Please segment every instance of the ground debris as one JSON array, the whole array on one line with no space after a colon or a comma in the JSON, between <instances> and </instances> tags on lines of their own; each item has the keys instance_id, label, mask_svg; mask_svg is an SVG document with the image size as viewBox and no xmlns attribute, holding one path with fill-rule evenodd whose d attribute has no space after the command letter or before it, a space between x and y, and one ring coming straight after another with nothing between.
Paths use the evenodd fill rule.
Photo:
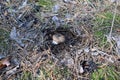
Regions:
<instances>
[{"instance_id":1,"label":"ground debris","mask_svg":"<svg viewBox=\"0 0 120 80\"><path fill-rule=\"evenodd\" d=\"M97 23L95 21L99 14L100 13L106 10L106 1L84 0L33 0L35 1L29 0L1 0L0 7L0 27L1 31L0 35L0 78L1 80L5 78L10 80L11 78L16 79L32 80L31 79L35 80L38 78L42 80L90 80L90 74L97 70L99 68L98 65L107 64L113 64L117 65L117 70L119 63L120 59L118 54L120 53L120 35L114 36L111 35L111 38L105 36L101 43L103 46L99 45L96 39L96 35L100 35L101 39L102 33L100 32L94 33L94 27L101 27L100 25L96 26ZM113 7L117 0L106 0L112 3ZM99 15L102 16L102 20L101 25L107 17L103 15ZM13 57L10 60L6 57L9 55ZM108 43L103 41L108 38ZM112 5L110 4L107 9ZM6 32L2 32L3 29ZM118 23L120 22L116 20ZM118 33L120 32L118 29ZM3 57L4 54L4 60ZM99 17L98 19L99 22ZM111 21L113 20L108 20Z\"/></svg>"}]
</instances>

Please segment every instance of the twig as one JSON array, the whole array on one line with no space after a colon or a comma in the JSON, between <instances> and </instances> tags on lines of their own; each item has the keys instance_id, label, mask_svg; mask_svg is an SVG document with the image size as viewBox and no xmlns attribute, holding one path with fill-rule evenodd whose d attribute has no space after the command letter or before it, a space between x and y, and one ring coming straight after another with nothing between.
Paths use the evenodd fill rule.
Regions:
<instances>
[{"instance_id":1,"label":"twig","mask_svg":"<svg viewBox=\"0 0 120 80\"><path fill-rule=\"evenodd\" d=\"M115 11L114 13L112 22L110 31L109 36L110 40L111 38L111 36L114 25L116 15L117 11L118 2L116 2Z\"/></svg>"}]
</instances>

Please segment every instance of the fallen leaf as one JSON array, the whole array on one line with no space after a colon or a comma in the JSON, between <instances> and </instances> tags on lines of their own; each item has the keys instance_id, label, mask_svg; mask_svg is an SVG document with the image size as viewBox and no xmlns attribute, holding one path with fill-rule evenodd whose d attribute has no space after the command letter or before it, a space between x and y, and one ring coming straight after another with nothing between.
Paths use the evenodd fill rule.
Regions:
<instances>
[{"instance_id":1,"label":"fallen leaf","mask_svg":"<svg viewBox=\"0 0 120 80\"><path fill-rule=\"evenodd\" d=\"M2 69L9 66L10 65L10 61L8 60L10 60L9 56L8 58L2 59L0 61L0 69Z\"/></svg>"},{"instance_id":2,"label":"fallen leaf","mask_svg":"<svg viewBox=\"0 0 120 80\"><path fill-rule=\"evenodd\" d=\"M120 29L118 28L115 30L118 32L120 32Z\"/></svg>"}]
</instances>

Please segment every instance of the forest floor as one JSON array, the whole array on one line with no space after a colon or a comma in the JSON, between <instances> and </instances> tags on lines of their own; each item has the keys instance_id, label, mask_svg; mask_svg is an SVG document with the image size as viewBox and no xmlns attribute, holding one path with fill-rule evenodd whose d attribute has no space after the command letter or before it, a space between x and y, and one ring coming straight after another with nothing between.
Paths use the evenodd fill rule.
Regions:
<instances>
[{"instance_id":1,"label":"forest floor","mask_svg":"<svg viewBox=\"0 0 120 80\"><path fill-rule=\"evenodd\" d=\"M1 0L0 3L0 80L120 80L120 0ZM54 40L54 35L59 34L63 36L64 40L57 44Z\"/></svg>"}]
</instances>

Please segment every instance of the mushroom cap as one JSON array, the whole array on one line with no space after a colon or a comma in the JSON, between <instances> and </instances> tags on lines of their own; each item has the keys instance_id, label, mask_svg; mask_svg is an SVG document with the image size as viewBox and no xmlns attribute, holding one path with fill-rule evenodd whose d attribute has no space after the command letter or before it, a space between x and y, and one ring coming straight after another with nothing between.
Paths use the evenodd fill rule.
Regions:
<instances>
[{"instance_id":1,"label":"mushroom cap","mask_svg":"<svg viewBox=\"0 0 120 80\"><path fill-rule=\"evenodd\" d=\"M65 36L59 33L57 33L52 36L53 42L51 43L56 44L57 44L61 43L65 41Z\"/></svg>"}]
</instances>

